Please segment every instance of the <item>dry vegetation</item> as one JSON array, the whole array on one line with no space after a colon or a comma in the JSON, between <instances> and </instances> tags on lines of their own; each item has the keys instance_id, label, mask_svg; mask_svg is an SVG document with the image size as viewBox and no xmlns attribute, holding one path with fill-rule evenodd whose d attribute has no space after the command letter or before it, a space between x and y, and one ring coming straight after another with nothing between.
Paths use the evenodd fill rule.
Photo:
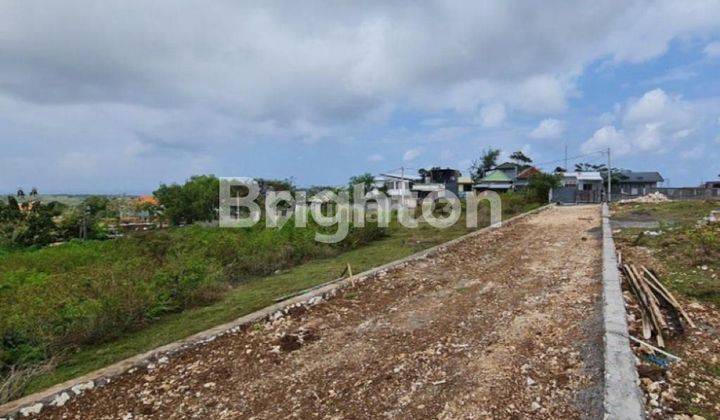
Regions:
<instances>
[{"instance_id":1,"label":"dry vegetation","mask_svg":"<svg viewBox=\"0 0 720 420\"><path fill-rule=\"evenodd\" d=\"M697 327L692 328L678 320L670 325L666 332L666 351L683 359L677 363L661 355L652 355L645 349L635 348L641 360L639 367L648 410L651 418L669 418L687 416L699 416L710 419L720 417L720 295L720 223L709 223L704 220L712 210L720 208L720 202L701 202L636 203L615 206L613 220L617 224L615 234L617 244L626 262L653 268L664 285L673 292ZM629 301L631 334L639 338L642 334L641 316L634 296L628 291L625 298ZM639 223L647 223L647 227L637 227Z\"/></svg>"}]
</instances>

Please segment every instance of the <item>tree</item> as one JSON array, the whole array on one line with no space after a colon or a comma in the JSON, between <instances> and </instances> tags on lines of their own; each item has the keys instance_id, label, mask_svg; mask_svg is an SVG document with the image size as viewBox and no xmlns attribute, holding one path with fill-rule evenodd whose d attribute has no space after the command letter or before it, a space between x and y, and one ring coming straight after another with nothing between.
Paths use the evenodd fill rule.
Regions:
<instances>
[{"instance_id":1,"label":"tree","mask_svg":"<svg viewBox=\"0 0 720 420\"><path fill-rule=\"evenodd\" d=\"M549 191L553 188L560 187L560 176L555 174L550 174L539 172L532 175L529 180L528 189L529 194L535 199L541 202L546 202L548 199Z\"/></svg>"},{"instance_id":2,"label":"tree","mask_svg":"<svg viewBox=\"0 0 720 420\"><path fill-rule=\"evenodd\" d=\"M351 177L349 181L349 187L352 194L354 184L362 184L364 187L364 192L368 192L373 189L375 181L375 177L370 173L364 173L359 175Z\"/></svg>"},{"instance_id":3,"label":"tree","mask_svg":"<svg viewBox=\"0 0 720 420\"><path fill-rule=\"evenodd\" d=\"M487 148L489 149L484 150L480 158L474 161L469 171L472 178L474 182L478 182L482 178L484 177L487 172L497 165L497 160L499 156L501 151L498 149Z\"/></svg>"},{"instance_id":4,"label":"tree","mask_svg":"<svg viewBox=\"0 0 720 420\"><path fill-rule=\"evenodd\" d=\"M13 222L22 219L23 214L19 204L15 197L10 195L7 200L8 201L7 205L1 208L0 217L0 221L7 222Z\"/></svg>"},{"instance_id":5,"label":"tree","mask_svg":"<svg viewBox=\"0 0 720 420\"><path fill-rule=\"evenodd\" d=\"M532 162L532 159L527 156L521 151L516 151L510 155L510 159L514 161L520 165L525 164Z\"/></svg>"},{"instance_id":6,"label":"tree","mask_svg":"<svg viewBox=\"0 0 720 420\"><path fill-rule=\"evenodd\" d=\"M579 163L578 163L576 164L575 165L575 171L578 172L597 172L606 170L606 165L602 164Z\"/></svg>"},{"instance_id":7,"label":"tree","mask_svg":"<svg viewBox=\"0 0 720 420\"><path fill-rule=\"evenodd\" d=\"M578 172L599 172L603 178L607 181L607 165L603 164L577 163L579 164L575 164L575 170ZM625 170L618 168L611 168L610 170L612 182L616 182L629 178L623 173Z\"/></svg>"},{"instance_id":8,"label":"tree","mask_svg":"<svg viewBox=\"0 0 720 420\"><path fill-rule=\"evenodd\" d=\"M53 221L51 211L44 205L39 204L33 207L32 211L28 212L21 223L17 224L14 230L12 238L15 243L25 246L38 245L46 245L53 242L57 236L57 227Z\"/></svg>"},{"instance_id":9,"label":"tree","mask_svg":"<svg viewBox=\"0 0 720 420\"><path fill-rule=\"evenodd\" d=\"M562 173L567 172L566 168L565 168L558 166L557 166L554 171L556 173Z\"/></svg>"},{"instance_id":10,"label":"tree","mask_svg":"<svg viewBox=\"0 0 720 420\"><path fill-rule=\"evenodd\" d=\"M104 217L108 210L108 205L110 201L107 197L101 196L90 196L85 199L81 205L85 209L87 209L88 213L93 216Z\"/></svg>"},{"instance_id":11,"label":"tree","mask_svg":"<svg viewBox=\"0 0 720 420\"><path fill-rule=\"evenodd\" d=\"M137 210L135 206L136 204L136 200L126 197L116 197L109 201L106 207L106 217L114 217L119 225L120 219L130 214L132 211Z\"/></svg>"},{"instance_id":12,"label":"tree","mask_svg":"<svg viewBox=\"0 0 720 420\"><path fill-rule=\"evenodd\" d=\"M259 186L260 195L263 196L266 192L271 191L288 191L292 193L296 190L293 178L279 179L268 179L260 178L256 180Z\"/></svg>"},{"instance_id":13,"label":"tree","mask_svg":"<svg viewBox=\"0 0 720 420\"><path fill-rule=\"evenodd\" d=\"M424 180L430 175L430 171L424 168L420 168L418 171L418 174L421 179Z\"/></svg>"},{"instance_id":14,"label":"tree","mask_svg":"<svg viewBox=\"0 0 720 420\"><path fill-rule=\"evenodd\" d=\"M65 239L81 238L82 239L101 239L106 237L106 231L99 222L97 217L86 211L87 207L82 204L66 211L57 226L59 234L58 236Z\"/></svg>"},{"instance_id":15,"label":"tree","mask_svg":"<svg viewBox=\"0 0 720 420\"><path fill-rule=\"evenodd\" d=\"M182 185L176 184L169 185L163 184L153 193L161 206L165 217L173 224L189 224L199 221L208 221L217 220L219 204L219 179L212 175L193 176Z\"/></svg>"}]
</instances>

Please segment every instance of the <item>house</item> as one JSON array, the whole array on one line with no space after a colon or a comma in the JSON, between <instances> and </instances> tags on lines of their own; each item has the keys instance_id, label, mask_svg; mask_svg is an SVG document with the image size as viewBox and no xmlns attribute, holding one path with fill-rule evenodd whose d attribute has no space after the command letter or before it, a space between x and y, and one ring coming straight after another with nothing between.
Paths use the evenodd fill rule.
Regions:
<instances>
[{"instance_id":1,"label":"house","mask_svg":"<svg viewBox=\"0 0 720 420\"><path fill-rule=\"evenodd\" d=\"M716 181L711 181L705 182L704 187L707 189L720 189L720 180Z\"/></svg>"},{"instance_id":2,"label":"house","mask_svg":"<svg viewBox=\"0 0 720 420\"><path fill-rule=\"evenodd\" d=\"M459 197L462 198L466 197L467 194L473 191L473 179L469 176L460 176L458 179L458 183Z\"/></svg>"},{"instance_id":3,"label":"house","mask_svg":"<svg viewBox=\"0 0 720 420\"><path fill-rule=\"evenodd\" d=\"M603 178L599 172L560 172L562 187L553 189L551 193L551 201L555 202L568 204L577 203L597 203L601 202L603 193Z\"/></svg>"},{"instance_id":4,"label":"house","mask_svg":"<svg viewBox=\"0 0 720 420\"><path fill-rule=\"evenodd\" d=\"M421 199L432 193L437 193L439 197L442 197L444 191L451 191L455 196L459 196L459 186L458 181L461 176L461 172L455 169L449 168L444 168L434 167L430 169L422 169L419 171L423 181L413 184L412 190Z\"/></svg>"},{"instance_id":5,"label":"house","mask_svg":"<svg viewBox=\"0 0 720 420\"><path fill-rule=\"evenodd\" d=\"M136 205L141 206L157 206L160 204L156 197L152 195L142 195L140 196L139 196L135 199Z\"/></svg>"},{"instance_id":6,"label":"house","mask_svg":"<svg viewBox=\"0 0 720 420\"><path fill-rule=\"evenodd\" d=\"M531 166L523 170L518 174L513 183L513 188L516 190L520 190L526 188L529 184L530 178L534 175L542 172L538 169Z\"/></svg>"},{"instance_id":7,"label":"house","mask_svg":"<svg viewBox=\"0 0 720 420\"><path fill-rule=\"evenodd\" d=\"M512 162L505 162L497 166L492 170L497 170L502 172L509 178L513 181L518 177L520 173L529 168L530 168L530 165L525 165Z\"/></svg>"},{"instance_id":8,"label":"house","mask_svg":"<svg viewBox=\"0 0 720 420\"><path fill-rule=\"evenodd\" d=\"M659 172L635 172L627 171L620 171L617 176L613 177L612 181L618 188L612 188L613 194L619 194L622 196L640 196L645 195L655 190L664 179ZM607 179L607 174L603 173L604 178Z\"/></svg>"},{"instance_id":9,"label":"house","mask_svg":"<svg viewBox=\"0 0 720 420\"><path fill-rule=\"evenodd\" d=\"M373 191L377 192L381 188L385 187L387 196L391 199L391 205L415 208L417 202L416 195L412 190L413 185L422 178L410 176L404 174L384 173L375 178L375 188Z\"/></svg>"},{"instance_id":10,"label":"house","mask_svg":"<svg viewBox=\"0 0 720 420\"><path fill-rule=\"evenodd\" d=\"M484 177L479 180L477 184L473 185L475 190L482 191L490 190L498 192L505 192L509 190L513 187L513 181L503 170L493 170L486 173Z\"/></svg>"}]
</instances>

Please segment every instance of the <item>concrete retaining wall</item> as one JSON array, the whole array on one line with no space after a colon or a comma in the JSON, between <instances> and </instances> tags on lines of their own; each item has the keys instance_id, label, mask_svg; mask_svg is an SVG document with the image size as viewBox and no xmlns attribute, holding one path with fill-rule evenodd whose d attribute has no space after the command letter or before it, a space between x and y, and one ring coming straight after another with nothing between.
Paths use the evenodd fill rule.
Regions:
<instances>
[{"instance_id":1,"label":"concrete retaining wall","mask_svg":"<svg viewBox=\"0 0 720 420\"><path fill-rule=\"evenodd\" d=\"M638 386L638 376L636 368L636 360L629 343L625 305L622 293L620 274L618 268L616 252L610 224L610 216L607 204L603 204L602 224L603 232L603 305L605 357L604 363L605 369L605 382L604 401L605 419L645 419L645 414L641 391Z\"/></svg>"},{"instance_id":2,"label":"concrete retaining wall","mask_svg":"<svg viewBox=\"0 0 720 420\"><path fill-rule=\"evenodd\" d=\"M244 326L267 319L273 320L286 315L290 308L300 305L314 305L335 295L339 289L355 282L359 283L389 271L401 268L414 261L419 260L438 254L459 243L487 232L495 227L486 227L444 243L355 275L352 279L348 278L332 281L305 293L257 311L225 324L217 326L189 337L129 358L83 376L54 386L50 388L0 406L0 420L21 416L25 413L39 413L44 406L64 404L71 398L81 394L86 390L109 383L114 378L132 369L148 366L152 363L161 363L173 354L213 340L222 335L237 333ZM503 226L554 206L550 204L501 222Z\"/></svg>"}]
</instances>

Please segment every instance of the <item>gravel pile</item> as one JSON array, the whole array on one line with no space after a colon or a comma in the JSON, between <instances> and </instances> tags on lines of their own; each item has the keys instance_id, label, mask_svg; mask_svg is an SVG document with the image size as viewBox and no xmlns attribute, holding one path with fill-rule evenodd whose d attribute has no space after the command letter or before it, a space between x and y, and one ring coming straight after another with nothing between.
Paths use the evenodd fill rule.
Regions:
<instances>
[{"instance_id":1,"label":"gravel pile","mask_svg":"<svg viewBox=\"0 0 720 420\"><path fill-rule=\"evenodd\" d=\"M643 196L631 199L620 200L620 204L629 203L659 203L671 201L663 194L659 192L654 192Z\"/></svg>"}]
</instances>

